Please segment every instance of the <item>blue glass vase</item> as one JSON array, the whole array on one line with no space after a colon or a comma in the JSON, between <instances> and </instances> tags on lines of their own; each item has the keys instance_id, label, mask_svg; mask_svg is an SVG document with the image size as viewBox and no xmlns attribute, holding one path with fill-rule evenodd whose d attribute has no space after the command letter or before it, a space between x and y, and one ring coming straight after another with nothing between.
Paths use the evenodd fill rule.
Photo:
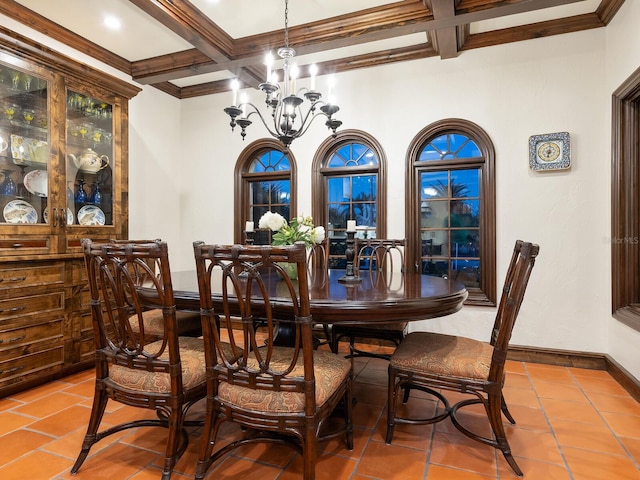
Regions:
<instances>
[{"instance_id":1,"label":"blue glass vase","mask_svg":"<svg viewBox=\"0 0 640 480\"><path fill-rule=\"evenodd\" d=\"M4 175L4 179L0 185L0 194L2 195L13 196L17 195L17 186L11 177L12 170L8 169L2 171L3 177Z\"/></svg>"}]
</instances>

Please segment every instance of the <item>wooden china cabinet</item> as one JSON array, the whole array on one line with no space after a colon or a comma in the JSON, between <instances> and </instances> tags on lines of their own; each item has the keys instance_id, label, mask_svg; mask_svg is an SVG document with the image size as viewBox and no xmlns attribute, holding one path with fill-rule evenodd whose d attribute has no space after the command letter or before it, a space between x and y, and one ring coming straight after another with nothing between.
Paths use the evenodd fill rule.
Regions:
<instances>
[{"instance_id":1,"label":"wooden china cabinet","mask_svg":"<svg viewBox=\"0 0 640 480\"><path fill-rule=\"evenodd\" d=\"M0 398L14 392L91 365L94 347L88 296L81 246L81 238L107 239L127 237L128 207L127 203L128 161L128 101L141 90L137 87L76 62L26 38L0 28Z\"/></svg>"}]
</instances>

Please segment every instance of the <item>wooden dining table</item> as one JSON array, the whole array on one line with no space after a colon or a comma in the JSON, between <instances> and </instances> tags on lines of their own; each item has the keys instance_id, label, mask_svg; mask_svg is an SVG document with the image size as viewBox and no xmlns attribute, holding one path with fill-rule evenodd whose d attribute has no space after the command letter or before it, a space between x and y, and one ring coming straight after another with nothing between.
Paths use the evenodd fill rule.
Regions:
<instances>
[{"instance_id":1,"label":"wooden dining table","mask_svg":"<svg viewBox=\"0 0 640 480\"><path fill-rule=\"evenodd\" d=\"M310 308L314 323L347 324L354 325L422 320L449 315L461 309L468 293L464 285L458 281L415 273L396 272L384 274L373 271L361 272L357 283L343 283L339 281L345 274L345 270L333 269L309 269ZM199 311L199 295L195 270L172 272L172 279L176 304L179 310ZM275 275L266 279L274 311L278 318L287 319L293 316L291 302L277 297L278 285L284 283ZM212 294L215 308L221 306L221 296L215 290ZM217 286L221 288L221 283L217 281Z\"/></svg>"}]
</instances>

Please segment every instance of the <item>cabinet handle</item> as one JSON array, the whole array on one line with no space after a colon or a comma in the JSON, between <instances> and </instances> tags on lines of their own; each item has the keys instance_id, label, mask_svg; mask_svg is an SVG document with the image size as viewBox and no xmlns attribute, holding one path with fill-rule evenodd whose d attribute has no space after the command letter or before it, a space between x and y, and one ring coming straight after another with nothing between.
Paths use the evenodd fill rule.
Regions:
<instances>
[{"instance_id":1,"label":"cabinet handle","mask_svg":"<svg viewBox=\"0 0 640 480\"><path fill-rule=\"evenodd\" d=\"M60 227L62 228L66 227L66 213L63 208L59 210L60 222Z\"/></svg>"},{"instance_id":2,"label":"cabinet handle","mask_svg":"<svg viewBox=\"0 0 640 480\"><path fill-rule=\"evenodd\" d=\"M26 368L26 364L22 364L24 365L17 366L6 370L0 370L0 374L11 373L21 370L25 368Z\"/></svg>"},{"instance_id":3,"label":"cabinet handle","mask_svg":"<svg viewBox=\"0 0 640 480\"><path fill-rule=\"evenodd\" d=\"M27 307L23 306L19 306L21 307L15 307L8 309L5 310L5 309L0 310L0 314L3 314L8 313L6 314L18 312L23 310Z\"/></svg>"},{"instance_id":4,"label":"cabinet handle","mask_svg":"<svg viewBox=\"0 0 640 480\"><path fill-rule=\"evenodd\" d=\"M5 278L0 278L0 283L5 281L7 282L16 283L24 281L26 278L26 276L22 276L24 277L15 277L4 279Z\"/></svg>"},{"instance_id":5,"label":"cabinet handle","mask_svg":"<svg viewBox=\"0 0 640 480\"><path fill-rule=\"evenodd\" d=\"M24 245L20 243L16 243L11 246L14 248L22 248Z\"/></svg>"},{"instance_id":6,"label":"cabinet handle","mask_svg":"<svg viewBox=\"0 0 640 480\"><path fill-rule=\"evenodd\" d=\"M23 336L15 337L8 339L7 343L13 343L17 342L26 338L26 335L21 335ZM4 343L5 341L4 339L0 339L0 344Z\"/></svg>"}]
</instances>

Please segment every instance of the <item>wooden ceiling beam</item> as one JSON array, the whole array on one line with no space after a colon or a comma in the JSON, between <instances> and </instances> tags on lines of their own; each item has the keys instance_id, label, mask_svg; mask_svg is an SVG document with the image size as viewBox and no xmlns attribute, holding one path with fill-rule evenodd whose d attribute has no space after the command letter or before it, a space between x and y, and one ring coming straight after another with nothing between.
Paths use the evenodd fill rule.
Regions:
<instances>
[{"instance_id":1,"label":"wooden ceiling beam","mask_svg":"<svg viewBox=\"0 0 640 480\"><path fill-rule=\"evenodd\" d=\"M402 2L397 3L294 27L289 30L290 43L295 49L298 55L315 53L321 51L349 46L421 32L459 26L478 21L555 6L574 3L583 0L481 0L461 0L456 16L439 19L434 19L432 14L420 1ZM193 56L192 50L153 58L154 65L143 60L132 64L132 73L134 80L144 84L149 84L201 74L227 70L234 72L247 65L261 63L266 51L273 50L280 46L284 35L283 30L237 39L234 45L235 59L225 63L203 62L190 64L184 61L184 57ZM464 10L462 4L467 4Z\"/></svg>"},{"instance_id":2,"label":"wooden ceiling beam","mask_svg":"<svg viewBox=\"0 0 640 480\"><path fill-rule=\"evenodd\" d=\"M216 62L226 62L233 58L233 39L205 15L188 1L182 0L128 0L133 4L189 43L212 60Z\"/></svg>"},{"instance_id":3,"label":"wooden ceiling beam","mask_svg":"<svg viewBox=\"0 0 640 480\"><path fill-rule=\"evenodd\" d=\"M458 26L439 29L434 29L429 32L429 37L434 48L439 54L442 59L453 58L457 57L458 53ZM456 0L424 0L425 5L433 12L434 20L438 20L455 17L456 13L455 4Z\"/></svg>"}]
</instances>

